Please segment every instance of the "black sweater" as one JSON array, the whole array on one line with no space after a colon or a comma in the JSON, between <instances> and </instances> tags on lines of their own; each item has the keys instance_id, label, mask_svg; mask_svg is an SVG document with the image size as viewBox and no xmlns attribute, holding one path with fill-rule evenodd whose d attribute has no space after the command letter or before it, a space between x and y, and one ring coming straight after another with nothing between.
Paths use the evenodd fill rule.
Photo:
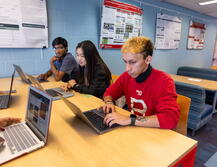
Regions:
<instances>
[{"instance_id":1,"label":"black sweater","mask_svg":"<svg viewBox=\"0 0 217 167\"><path fill-rule=\"evenodd\" d=\"M104 70L103 66L99 64L96 64L94 71L94 74L92 79L88 86L87 86L83 83L79 83L79 79L80 77L84 77L84 69L81 67L78 68L79 71L75 79L77 83L78 84L74 85L73 90L74 90L81 93L90 94L100 98L102 98L104 93L106 89L110 84L110 82L106 77L106 72Z\"/></svg>"}]
</instances>

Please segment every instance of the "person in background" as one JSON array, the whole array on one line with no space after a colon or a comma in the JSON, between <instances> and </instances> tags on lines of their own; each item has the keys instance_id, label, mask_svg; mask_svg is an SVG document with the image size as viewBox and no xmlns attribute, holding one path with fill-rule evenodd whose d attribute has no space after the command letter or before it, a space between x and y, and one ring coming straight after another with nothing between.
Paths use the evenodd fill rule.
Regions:
<instances>
[{"instance_id":1,"label":"person in background","mask_svg":"<svg viewBox=\"0 0 217 167\"><path fill-rule=\"evenodd\" d=\"M71 77L71 80L66 84L63 87L64 90L72 89L76 91L81 93L90 94L100 98L102 98L103 94L108 86L110 85L111 77L111 73L107 66L104 62L100 56L96 47L90 40L86 40L79 43L78 44L76 48L76 59L79 65L78 72L77 70L77 74L75 77Z\"/></svg>"},{"instance_id":2,"label":"person in background","mask_svg":"<svg viewBox=\"0 0 217 167\"><path fill-rule=\"evenodd\" d=\"M140 36L141 37L133 37L126 41L121 50L122 52L122 58L125 64L126 71L108 88L107 88L103 98L105 103L103 110L107 113L105 117L104 121L108 126L112 126L113 124L128 125L147 127L152 127L166 129L171 129L175 128L178 122L180 113L178 105L176 100L177 96L175 89L174 83L170 76L164 72L158 70L154 68L150 65L152 59L153 49L154 48L152 42L148 38ZM132 115L128 116L125 116L115 112L114 100L115 100L122 96L123 94L126 98L127 106Z\"/></svg>"},{"instance_id":3,"label":"person in background","mask_svg":"<svg viewBox=\"0 0 217 167\"><path fill-rule=\"evenodd\" d=\"M22 120L19 118L5 117L4 118L0 118L0 130L4 130L4 128L10 125L17 123L18 123Z\"/></svg>"},{"instance_id":4,"label":"person in background","mask_svg":"<svg viewBox=\"0 0 217 167\"><path fill-rule=\"evenodd\" d=\"M53 56L50 60L50 69L45 73L39 75L38 78L41 79L47 80L47 78L51 76L53 74L54 77L56 81L60 81L61 80L64 82L68 82L70 78L71 73L75 73L77 66L76 60L75 59L72 55L72 54L68 52L68 44L67 40L61 37L57 37L59 38L54 39L52 43L52 45L55 51L55 56Z\"/></svg>"}]
</instances>

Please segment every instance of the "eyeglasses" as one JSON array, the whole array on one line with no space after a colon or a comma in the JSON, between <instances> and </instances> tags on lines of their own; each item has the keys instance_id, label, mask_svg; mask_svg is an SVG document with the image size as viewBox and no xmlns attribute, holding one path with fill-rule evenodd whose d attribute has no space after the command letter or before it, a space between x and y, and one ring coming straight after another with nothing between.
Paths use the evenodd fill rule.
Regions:
<instances>
[{"instance_id":1,"label":"eyeglasses","mask_svg":"<svg viewBox=\"0 0 217 167\"><path fill-rule=\"evenodd\" d=\"M57 50L61 50L66 48L63 47L55 47L52 49Z\"/></svg>"}]
</instances>

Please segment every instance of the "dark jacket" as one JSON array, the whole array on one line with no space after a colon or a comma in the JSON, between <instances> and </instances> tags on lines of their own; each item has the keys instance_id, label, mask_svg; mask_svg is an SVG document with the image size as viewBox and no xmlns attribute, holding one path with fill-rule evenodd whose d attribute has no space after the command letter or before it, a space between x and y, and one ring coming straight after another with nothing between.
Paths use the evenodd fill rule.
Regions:
<instances>
[{"instance_id":1,"label":"dark jacket","mask_svg":"<svg viewBox=\"0 0 217 167\"><path fill-rule=\"evenodd\" d=\"M84 78L84 68L80 67L77 69L79 70L77 74L76 78L71 77L73 78L71 79L75 79L77 83L78 84L74 85L73 90L74 90L81 93L90 94L100 98L102 98L104 93L106 89L110 84L110 79L109 81L106 77L106 73L102 65L100 64L96 64L94 71L94 74L92 79L88 86L84 84L84 80L81 80L81 78Z\"/></svg>"}]
</instances>

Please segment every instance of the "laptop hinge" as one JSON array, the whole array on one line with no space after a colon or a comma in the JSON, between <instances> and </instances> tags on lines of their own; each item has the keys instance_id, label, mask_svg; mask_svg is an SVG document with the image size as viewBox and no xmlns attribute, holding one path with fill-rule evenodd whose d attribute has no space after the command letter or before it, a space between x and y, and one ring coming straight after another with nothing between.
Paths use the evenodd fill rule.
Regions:
<instances>
[{"instance_id":1,"label":"laptop hinge","mask_svg":"<svg viewBox=\"0 0 217 167\"><path fill-rule=\"evenodd\" d=\"M27 121L26 120L26 125L31 129L38 138L40 141L44 141L45 143L45 137L40 133L42 132L40 132L33 126L31 122Z\"/></svg>"}]
</instances>

